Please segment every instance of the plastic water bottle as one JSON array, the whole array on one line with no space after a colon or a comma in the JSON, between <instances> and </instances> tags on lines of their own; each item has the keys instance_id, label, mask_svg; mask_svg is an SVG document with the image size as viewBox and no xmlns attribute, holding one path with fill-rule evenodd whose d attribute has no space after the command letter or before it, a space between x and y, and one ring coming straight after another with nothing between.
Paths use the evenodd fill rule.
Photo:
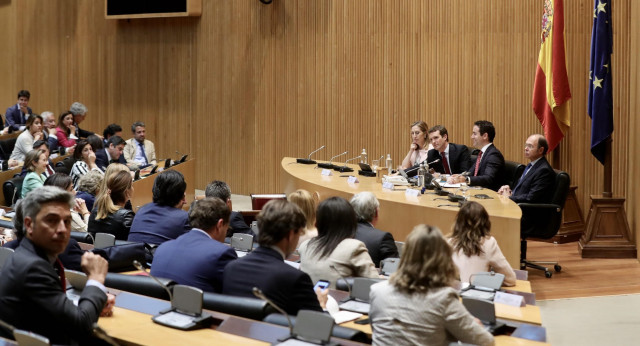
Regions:
<instances>
[{"instance_id":1,"label":"plastic water bottle","mask_svg":"<svg viewBox=\"0 0 640 346\"><path fill-rule=\"evenodd\" d=\"M388 170L388 174L391 174L393 169L393 163L390 154L387 154L386 162L386 166Z\"/></svg>"},{"instance_id":2,"label":"plastic water bottle","mask_svg":"<svg viewBox=\"0 0 640 346\"><path fill-rule=\"evenodd\" d=\"M361 160L360 162L364 164L368 164L368 157L365 149L363 148L362 152L360 156Z\"/></svg>"},{"instance_id":3,"label":"plastic water bottle","mask_svg":"<svg viewBox=\"0 0 640 346\"><path fill-rule=\"evenodd\" d=\"M424 164L420 164L417 174L417 185L421 187L424 185L425 173L425 171Z\"/></svg>"}]
</instances>

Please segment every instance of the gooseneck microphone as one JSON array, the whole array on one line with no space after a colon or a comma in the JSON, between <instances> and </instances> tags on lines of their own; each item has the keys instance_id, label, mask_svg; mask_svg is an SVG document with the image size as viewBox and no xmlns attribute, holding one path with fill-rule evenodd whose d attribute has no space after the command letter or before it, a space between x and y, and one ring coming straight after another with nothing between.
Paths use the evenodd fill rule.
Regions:
<instances>
[{"instance_id":1,"label":"gooseneck microphone","mask_svg":"<svg viewBox=\"0 0 640 346\"><path fill-rule=\"evenodd\" d=\"M319 163L317 167L329 169L334 169L336 166L332 164L333 159L334 159L337 157L344 155L348 153L348 151L346 151L342 153L331 157L328 163Z\"/></svg>"},{"instance_id":2,"label":"gooseneck microphone","mask_svg":"<svg viewBox=\"0 0 640 346\"><path fill-rule=\"evenodd\" d=\"M420 167L420 164L416 164L404 171L410 177L411 177L415 176L417 172ZM437 159L425 164L428 166L437 163L441 161L440 159Z\"/></svg>"},{"instance_id":3,"label":"gooseneck microphone","mask_svg":"<svg viewBox=\"0 0 640 346\"><path fill-rule=\"evenodd\" d=\"M358 155L358 156L351 158L345 161L343 166L337 166L333 169L341 172L353 172L353 169L347 166L347 163L356 159L362 158L361 157L361 155Z\"/></svg>"},{"instance_id":4,"label":"gooseneck microphone","mask_svg":"<svg viewBox=\"0 0 640 346\"><path fill-rule=\"evenodd\" d=\"M315 150L308 155L308 158L300 158L296 159L297 164L298 163L305 164L316 164L316 161L312 160L311 161L311 156L315 153L325 148L325 145L322 145L321 147Z\"/></svg>"},{"instance_id":5,"label":"gooseneck microphone","mask_svg":"<svg viewBox=\"0 0 640 346\"><path fill-rule=\"evenodd\" d=\"M296 336L293 332L293 325L288 314L281 308L268 298L266 297L262 291L262 290L257 287L253 287L252 292L256 297L266 302L273 307L287 318L288 324L290 331L290 335L294 337Z\"/></svg>"},{"instance_id":6,"label":"gooseneck microphone","mask_svg":"<svg viewBox=\"0 0 640 346\"><path fill-rule=\"evenodd\" d=\"M147 273L149 277L150 277L154 280L161 286L165 289L169 296L171 301L173 302L173 295L167 286L164 284L154 276L147 272L140 262L138 260L134 260L132 263L135 268L141 271L143 271Z\"/></svg>"},{"instance_id":7,"label":"gooseneck microphone","mask_svg":"<svg viewBox=\"0 0 640 346\"><path fill-rule=\"evenodd\" d=\"M347 299L343 300L343 302L346 301L350 300L352 297L352 291L351 286L344 276L341 274L335 266L336 265L331 264L330 267L333 270L337 273L340 278L344 281L346 285L348 290L349 296Z\"/></svg>"}]
</instances>

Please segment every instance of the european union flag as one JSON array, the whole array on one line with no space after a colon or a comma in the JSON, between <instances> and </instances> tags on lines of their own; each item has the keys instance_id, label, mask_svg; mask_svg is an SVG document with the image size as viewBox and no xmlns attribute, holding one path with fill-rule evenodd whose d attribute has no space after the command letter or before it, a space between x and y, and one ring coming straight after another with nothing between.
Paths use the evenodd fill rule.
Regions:
<instances>
[{"instance_id":1,"label":"european union flag","mask_svg":"<svg viewBox=\"0 0 640 346\"><path fill-rule=\"evenodd\" d=\"M591 145L591 152L603 165L605 158L606 139L610 136L613 131L613 110L612 75L611 57L613 41L611 19L611 0L595 0L593 16L594 17L592 30L591 53L589 83L589 94L588 113L592 120Z\"/></svg>"}]
</instances>

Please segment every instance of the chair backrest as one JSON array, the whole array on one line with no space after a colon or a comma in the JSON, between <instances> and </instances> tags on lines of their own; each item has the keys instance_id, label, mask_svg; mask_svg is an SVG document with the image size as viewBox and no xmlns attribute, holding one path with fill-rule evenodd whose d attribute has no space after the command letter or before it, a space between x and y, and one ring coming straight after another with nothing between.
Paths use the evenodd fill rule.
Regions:
<instances>
[{"instance_id":1,"label":"chair backrest","mask_svg":"<svg viewBox=\"0 0 640 346\"><path fill-rule=\"evenodd\" d=\"M115 235L107 233L96 233L95 236L94 244L94 248L99 249L108 247L116 245L115 244Z\"/></svg>"},{"instance_id":2,"label":"chair backrest","mask_svg":"<svg viewBox=\"0 0 640 346\"><path fill-rule=\"evenodd\" d=\"M94 240L90 233L86 232L71 231L71 238L75 239L78 242L89 244L93 244Z\"/></svg>"},{"instance_id":3,"label":"chair backrest","mask_svg":"<svg viewBox=\"0 0 640 346\"><path fill-rule=\"evenodd\" d=\"M570 176L566 172L558 170L554 170L556 174L555 188L553 197L552 198L552 203L558 205L563 209L570 189Z\"/></svg>"},{"instance_id":4,"label":"chair backrest","mask_svg":"<svg viewBox=\"0 0 640 346\"><path fill-rule=\"evenodd\" d=\"M333 329L331 335L334 337L364 343L371 343L371 339L363 332L352 328L343 327L336 325ZM287 318L283 315L278 313L273 313L265 317L263 321L268 323L275 324L283 326L288 326ZM294 327L297 321L296 316L290 316L291 321Z\"/></svg>"},{"instance_id":5,"label":"chair backrest","mask_svg":"<svg viewBox=\"0 0 640 346\"><path fill-rule=\"evenodd\" d=\"M562 213L570 188L570 176L564 171L555 170L556 175L552 199L548 204L537 204L521 203L519 204L523 212L521 224L521 235L525 237L532 237L544 239L549 239L556 235L562 224Z\"/></svg>"},{"instance_id":6,"label":"chair backrest","mask_svg":"<svg viewBox=\"0 0 640 346\"><path fill-rule=\"evenodd\" d=\"M17 142L17 137L12 138L0 140L0 152L2 155L1 159L7 161L5 160L9 160L9 158L15 146L16 140Z\"/></svg>"},{"instance_id":7,"label":"chair backrest","mask_svg":"<svg viewBox=\"0 0 640 346\"><path fill-rule=\"evenodd\" d=\"M270 314L271 314L277 311L264 301L256 298L239 297L209 292L205 292L203 296L203 308L246 318L257 320L262 320Z\"/></svg>"},{"instance_id":8,"label":"chair backrest","mask_svg":"<svg viewBox=\"0 0 640 346\"><path fill-rule=\"evenodd\" d=\"M154 279L148 276L136 275L130 275L115 273L107 273L104 285L107 287L130 292L160 299L169 300L169 296L165 288L157 283ZM164 284L170 287L176 283L171 280L162 278L157 278Z\"/></svg>"},{"instance_id":9,"label":"chair backrest","mask_svg":"<svg viewBox=\"0 0 640 346\"><path fill-rule=\"evenodd\" d=\"M15 202L21 198L21 194L22 186L24 179L24 177L15 177L8 180L3 183L3 194L5 199L5 203L7 206L11 206L15 204Z\"/></svg>"},{"instance_id":10,"label":"chair backrest","mask_svg":"<svg viewBox=\"0 0 640 346\"><path fill-rule=\"evenodd\" d=\"M526 166L518 162L510 161L505 159L505 181L508 186L513 190L517 184L524 171Z\"/></svg>"},{"instance_id":11,"label":"chair backrest","mask_svg":"<svg viewBox=\"0 0 640 346\"><path fill-rule=\"evenodd\" d=\"M0 269L2 269L10 257L14 254L14 250L10 248L4 247L0 247Z\"/></svg>"},{"instance_id":12,"label":"chair backrest","mask_svg":"<svg viewBox=\"0 0 640 346\"><path fill-rule=\"evenodd\" d=\"M251 194L250 197L251 197L252 209L255 210L261 210L264 205L269 201L273 199L286 199L286 195L284 194Z\"/></svg>"}]
</instances>

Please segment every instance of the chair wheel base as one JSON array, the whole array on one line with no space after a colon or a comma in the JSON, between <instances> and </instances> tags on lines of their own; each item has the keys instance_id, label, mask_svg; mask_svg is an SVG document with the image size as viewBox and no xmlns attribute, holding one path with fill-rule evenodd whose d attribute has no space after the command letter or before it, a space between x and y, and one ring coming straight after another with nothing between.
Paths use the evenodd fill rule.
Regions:
<instances>
[{"instance_id":1,"label":"chair wheel base","mask_svg":"<svg viewBox=\"0 0 640 346\"><path fill-rule=\"evenodd\" d=\"M562 268L560 265L554 265L554 270L557 272L561 272Z\"/></svg>"},{"instance_id":2,"label":"chair wheel base","mask_svg":"<svg viewBox=\"0 0 640 346\"><path fill-rule=\"evenodd\" d=\"M545 277L547 278L551 278L552 276L552 272L548 271L545 271Z\"/></svg>"}]
</instances>

